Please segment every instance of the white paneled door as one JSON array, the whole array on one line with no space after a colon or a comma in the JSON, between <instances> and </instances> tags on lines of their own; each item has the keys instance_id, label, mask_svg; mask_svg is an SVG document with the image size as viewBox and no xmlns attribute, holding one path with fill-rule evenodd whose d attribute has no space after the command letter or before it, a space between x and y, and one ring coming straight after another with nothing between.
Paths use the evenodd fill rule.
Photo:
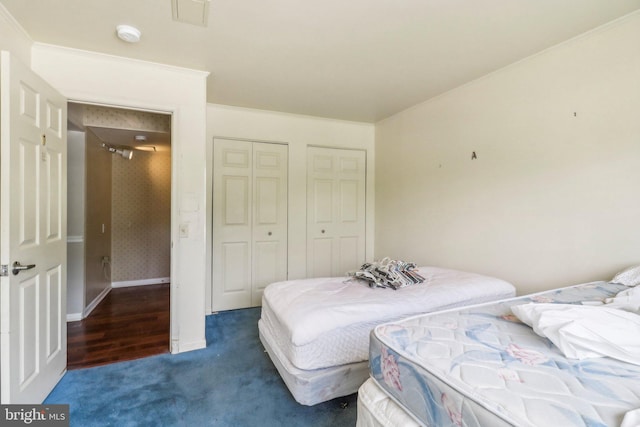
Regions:
<instances>
[{"instance_id":1,"label":"white paneled door","mask_svg":"<svg viewBox=\"0 0 640 427\"><path fill-rule=\"evenodd\" d=\"M264 288L270 283L287 279L287 190L288 150L287 145L215 138L214 143L213 210L213 273L212 310L217 311L242 308L260 305Z\"/></svg>"},{"instance_id":2,"label":"white paneled door","mask_svg":"<svg viewBox=\"0 0 640 427\"><path fill-rule=\"evenodd\" d=\"M307 180L307 277L329 277L342 276L351 271L357 270L365 261L365 207L366 155L365 151L314 147L308 147Z\"/></svg>"},{"instance_id":3,"label":"white paneled door","mask_svg":"<svg viewBox=\"0 0 640 427\"><path fill-rule=\"evenodd\" d=\"M0 381L0 400L4 403L41 403L66 371L66 177L66 99L6 51L1 53L0 88L0 166L0 223L2 236L0 250L0 263L4 270L0 279L0 337L1 342Z\"/></svg>"},{"instance_id":4,"label":"white paneled door","mask_svg":"<svg viewBox=\"0 0 640 427\"><path fill-rule=\"evenodd\" d=\"M288 146L279 144L259 143L253 143L253 190L252 267L252 282L251 305L256 306L261 305L264 288L271 283L287 279L287 219L288 201L287 196Z\"/></svg>"}]
</instances>

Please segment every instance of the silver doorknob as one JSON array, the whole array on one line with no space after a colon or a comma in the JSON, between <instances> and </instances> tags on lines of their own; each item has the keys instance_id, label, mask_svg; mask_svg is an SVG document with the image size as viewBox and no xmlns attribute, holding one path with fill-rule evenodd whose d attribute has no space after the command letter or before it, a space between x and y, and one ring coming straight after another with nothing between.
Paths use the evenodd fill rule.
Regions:
<instances>
[{"instance_id":1,"label":"silver doorknob","mask_svg":"<svg viewBox=\"0 0 640 427\"><path fill-rule=\"evenodd\" d=\"M37 266L34 264L23 265L19 262L17 261L13 263L12 267L12 271L13 275L16 275L20 273L20 271L28 270L33 268Z\"/></svg>"}]
</instances>

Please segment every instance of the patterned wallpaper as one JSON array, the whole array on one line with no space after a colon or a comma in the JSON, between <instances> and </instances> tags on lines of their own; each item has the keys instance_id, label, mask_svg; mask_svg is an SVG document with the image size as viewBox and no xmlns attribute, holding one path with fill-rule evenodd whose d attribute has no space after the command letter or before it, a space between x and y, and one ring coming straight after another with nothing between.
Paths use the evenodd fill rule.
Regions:
<instances>
[{"instance_id":1,"label":"patterned wallpaper","mask_svg":"<svg viewBox=\"0 0 640 427\"><path fill-rule=\"evenodd\" d=\"M135 151L132 159L128 160L118 156L113 156L112 175L112 282L170 277L171 173L171 157L169 152L161 152L151 153Z\"/></svg>"},{"instance_id":2,"label":"patterned wallpaper","mask_svg":"<svg viewBox=\"0 0 640 427\"><path fill-rule=\"evenodd\" d=\"M106 289L110 287L110 282L101 262L102 258L111 254L112 250L112 244L109 232L112 226L112 221L110 209L110 205L112 186L112 161L114 157L101 147L101 140L91 131L86 133L85 160L86 179L85 186L85 233L84 237L85 247L84 260L85 266L84 309L90 304Z\"/></svg>"},{"instance_id":3,"label":"patterned wallpaper","mask_svg":"<svg viewBox=\"0 0 640 427\"><path fill-rule=\"evenodd\" d=\"M110 128L137 130L143 130L159 132L170 132L170 124L171 116L166 114L152 113L148 112L97 106L91 105L84 105L83 126L92 126Z\"/></svg>"}]
</instances>

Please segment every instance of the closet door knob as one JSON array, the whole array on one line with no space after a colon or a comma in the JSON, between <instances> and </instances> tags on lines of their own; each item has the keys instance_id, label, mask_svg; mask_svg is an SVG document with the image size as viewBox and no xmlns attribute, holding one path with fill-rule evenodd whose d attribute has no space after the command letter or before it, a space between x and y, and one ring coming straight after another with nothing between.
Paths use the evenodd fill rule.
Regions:
<instances>
[{"instance_id":1,"label":"closet door knob","mask_svg":"<svg viewBox=\"0 0 640 427\"><path fill-rule=\"evenodd\" d=\"M272 234L272 232L270 231L267 233L270 237Z\"/></svg>"},{"instance_id":2,"label":"closet door knob","mask_svg":"<svg viewBox=\"0 0 640 427\"><path fill-rule=\"evenodd\" d=\"M322 228L321 233L324 234L325 232L324 228L323 230Z\"/></svg>"}]
</instances>

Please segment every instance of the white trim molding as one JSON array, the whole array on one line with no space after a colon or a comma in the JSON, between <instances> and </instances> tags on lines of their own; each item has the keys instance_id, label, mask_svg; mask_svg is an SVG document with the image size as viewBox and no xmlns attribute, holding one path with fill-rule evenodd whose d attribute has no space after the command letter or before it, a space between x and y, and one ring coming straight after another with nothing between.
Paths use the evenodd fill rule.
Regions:
<instances>
[{"instance_id":1,"label":"white trim molding","mask_svg":"<svg viewBox=\"0 0 640 427\"><path fill-rule=\"evenodd\" d=\"M114 288L130 287L135 286L142 286L158 284L166 283L170 283L170 277L165 277L161 278L157 278L126 281L112 282L111 287Z\"/></svg>"},{"instance_id":2,"label":"white trim molding","mask_svg":"<svg viewBox=\"0 0 640 427\"><path fill-rule=\"evenodd\" d=\"M83 313L68 313L66 317L66 321L69 322L79 321L83 319L82 314Z\"/></svg>"},{"instance_id":3,"label":"white trim molding","mask_svg":"<svg viewBox=\"0 0 640 427\"><path fill-rule=\"evenodd\" d=\"M157 62L135 59L128 57L120 56L81 49L39 42L33 42L33 49L44 49L52 51L65 52L78 56L82 56L90 60L100 60L104 62L126 64L128 67L134 64L139 67L145 67L156 70L161 69L174 73L179 73L187 76L202 77L206 79L210 74L210 71L199 70L176 66Z\"/></svg>"},{"instance_id":4,"label":"white trim molding","mask_svg":"<svg viewBox=\"0 0 640 427\"><path fill-rule=\"evenodd\" d=\"M0 4L0 20L4 21L5 24L11 26L13 30L17 33L27 42L31 45L34 43L33 40L29 34L24 28L6 8L4 5Z\"/></svg>"},{"instance_id":5,"label":"white trim molding","mask_svg":"<svg viewBox=\"0 0 640 427\"><path fill-rule=\"evenodd\" d=\"M84 309L82 316L83 319L87 317L97 306L108 294L111 290L112 289L111 287L107 287Z\"/></svg>"},{"instance_id":6,"label":"white trim molding","mask_svg":"<svg viewBox=\"0 0 640 427\"><path fill-rule=\"evenodd\" d=\"M171 353L174 354L206 348L206 340L199 340L197 341L180 344L176 341L172 342L172 346Z\"/></svg>"}]
</instances>

